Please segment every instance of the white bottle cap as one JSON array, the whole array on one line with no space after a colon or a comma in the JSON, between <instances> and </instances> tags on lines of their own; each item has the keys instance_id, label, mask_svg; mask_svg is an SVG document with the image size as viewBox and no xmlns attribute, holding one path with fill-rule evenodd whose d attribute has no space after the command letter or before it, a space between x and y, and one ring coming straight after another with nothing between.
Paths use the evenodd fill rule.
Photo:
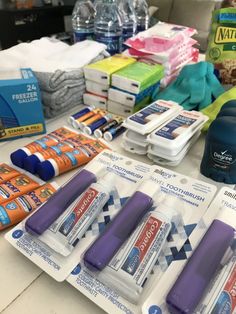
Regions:
<instances>
[{"instance_id":1,"label":"white bottle cap","mask_svg":"<svg viewBox=\"0 0 236 314\"><path fill-rule=\"evenodd\" d=\"M174 216L176 216L180 213L178 209L179 208L180 208L183 206L182 201L178 198L169 194L166 194L164 198L161 202L157 208L157 211L161 212L164 215L171 221L172 221Z\"/></svg>"},{"instance_id":2,"label":"white bottle cap","mask_svg":"<svg viewBox=\"0 0 236 314\"><path fill-rule=\"evenodd\" d=\"M158 195L160 191L160 187L159 184L154 183L150 180L145 180L145 181L141 183L137 190L149 196L153 199Z\"/></svg>"},{"instance_id":3,"label":"white bottle cap","mask_svg":"<svg viewBox=\"0 0 236 314\"><path fill-rule=\"evenodd\" d=\"M78 121L77 120L73 120L72 122L72 126L76 129L79 129L79 125L80 125Z\"/></svg>"},{"instance_id":4,"label":"white bottle cap","mask_svg":"<svg viewBox=\"0 0 236 314\"><path fill-rule=\"evenodd\" d=\"M111 133L108 131L106 131L103 136L106 141L112 141L113 138L112 137Z\"/></svg>"},{"instance_id":5,"label":"white bottle cap","mask_svg":"<svg viewBox=\"0 0 236 314\"><path fill-rule=\"evenodd\" d=\"M86 126L83 128L83 132L88 135L92 135L92 131L90 127Z\"/></svg>"},{"instance_id":6,"label":"white bottle cap","mask_svg":"<svg viewBox=\"0 0 236 314\"><path fill-rule=\"evenodd\" d=\"M94 162L91 162L87 165L86 166L84 169L91 172L95 174L97 178L99 177L103 177L106 172L106 168L102 164L92 161Z\"/></svg>"},{"instance_id":7,"label":"white bottle cap","mask_svg":"<svg viewBox=\"0 0 236 314\"><path fill-rule=\"evenodd\" d=\"M94 136L97 138L101 138L102 136L102 131L100 129L96 129L94 132Z\"/></svg>"},{"instance_id":8,"label":"white bottle cap","mask_svg":"<svg viewBox=\"0 0 236 314\"><path fill-rule=\"evenodd\" d=\"M104 176L99 179L98 183L105 186L109 191L112 191L115 185L115 181L117 180L117 176L116 174L112 172L109 172L104 175Z\"/></svg>"},{"instance_id":9,"label":"white bottle cap","mask_svg":"<svg viewBox=\"0 0 236 314\"><path fill-rule=\"evenodd\" d=\"M72 125L73 127L73 123L75 120L75 118L71 116L68 118L68 123Z\"/></svg>"},{"instance_id":10,"label":"white bottle cap","mask_svg":"<svg viewBox=\"0 0 236 314\"><path fill-rule=\"evenodd\" d=\"M182 207L183 202L182 204L183 200L182 202L178 197L168 194L167 193L162 201L162 204L166 206L167 207L174 208L180 205L180 203Z\"/></svg>"}]
</instances>

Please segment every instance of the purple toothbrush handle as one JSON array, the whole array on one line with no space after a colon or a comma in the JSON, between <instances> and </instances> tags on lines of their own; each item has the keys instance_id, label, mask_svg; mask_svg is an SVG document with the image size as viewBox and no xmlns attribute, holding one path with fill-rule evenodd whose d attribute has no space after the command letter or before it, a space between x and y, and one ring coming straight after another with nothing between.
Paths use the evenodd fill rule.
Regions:
<instances>
[{"instance_id":1,"label":"purple toothbrush handle","mask_svg":"<svg viewBox=\"0 0 236 314\"><path fill-rule=\"evenodd\" d=\"M104 230L104 231L87 250L84 255L84 262L87 267L91 270L99 271L105 268L124 242L130 235L135 229L142 218L151 207L153 204L152 198L141 192L137 191L133 195L127 202L120 211Z\"/></svg>"},{"instance_id":2,"label":"purple toothbrush handle","mask_svg":"<svg viewBox=\"0 0 236 314\"><path fill-rule=\"evenodd\" d=\"M193 313L203 295L205 290L215 274L226 251L232 242L234 235L234 228L219 220L214 220L213 222L197 247L192 254L186 265L168 294L166 300L170 313L175 314L187 314Z\"/></svg>"},{"instance_id":3,"label":"purple toothbrush handle","mask_svg":"<svg viewBox=\"0 0 236 314\"><path fill-rule=\"evenodd\" d=\"M96 181L96 176L91 172L83 169L68 182L64 185L45 203L31 216L27 220L25 224L25 228L28 233L35 235L41 235L67 208L81 193L83 193L88 186Z\"/></svg>"}]
</instances>

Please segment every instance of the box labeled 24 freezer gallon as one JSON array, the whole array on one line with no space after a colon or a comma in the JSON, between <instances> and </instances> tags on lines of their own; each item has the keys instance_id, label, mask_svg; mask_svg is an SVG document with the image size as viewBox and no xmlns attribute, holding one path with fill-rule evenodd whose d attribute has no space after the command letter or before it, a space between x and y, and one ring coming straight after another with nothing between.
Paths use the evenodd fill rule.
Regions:
<instances>
[{"instance_id":1,"label":"box labeled 24 freezer gallon","mask_svg":"<svg viewBox=\"0 0 236 314\"><path fill-rule=\"evenodd\" d=\"M0 141L8 140L26 136L30 136L38 134L45 133L45 126L39 87L37 80L31 69L21 69L17 70L0 71Z\"/></svg>"}]
</instances>

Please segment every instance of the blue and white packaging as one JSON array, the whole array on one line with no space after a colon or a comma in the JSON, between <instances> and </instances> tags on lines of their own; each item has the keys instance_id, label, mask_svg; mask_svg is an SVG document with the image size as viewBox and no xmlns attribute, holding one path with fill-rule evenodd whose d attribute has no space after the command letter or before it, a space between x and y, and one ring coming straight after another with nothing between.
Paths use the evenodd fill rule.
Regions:
<instances>
[{"instance_id":1,"label":"blue and white packaging","mask_svg":"<svg viewBox=\"0 0 236 314\"><path fill-rule=\"evenodd\" d=\"M159 89L159 82L147 88L138 94L132 94L114 87L109 88L108 92L108 96L109 100L117 102L118 99L118 102L126 106L130 106L132 108L137 104L147 97L151 97L151 96L154 91L157 93Z\"/></svg>"},{"instance_id":2,"label":"blue and white packaging","mask_svg":"<svg viewBox=\"0 0 236 314\"><path fill-rule=\"evenodd\" d=\"M228 211L236 210L236 191L228 187L223 187L218 193L201 219L193 231L190 235L174 261L169 266L167 270L153 288L142 306L142 314L158 313L162 314L169 313L165 300L168 293L172 287L175 281L181 272L191 254L197 246L210 225L217 215L224 210L230 209ZM219 267L219 271L208 288L193 314L210 314L229 313L227 314L236 313L231 311L235 303L230 301L230 295L226 298L224 294L224 286L235 262L235 250L231 250L231 254L226 254L228 258L223 259L221 262L222 266ZM235 248L236 240L234 240L232 244L232 249ZM229 259L232 253L233 254L232 259ZM217 308L214 307L217 303Z\"/></svg>"},{"instance_id":3,"label":"blue and white packaging","mask_svg":"<svg viewBox=\"0 0 236 314\"><path fill-rule=\"evenodd\" d=\"M95 107L96 108L107 109L107 98L105 97L94 94L87 92L83 94L83 99L84 105L89 106Z\"/></svg>"},{"instance_id":4,"label":"blue and white packaging","mask_svg":"<svg viewBox=\"0 0 236 314\"><path fill-rule=\"evenodd\" d=\"M11 140L19 137L30 136L45 133L45 126L43 113L40 92L37 80L31 69L27 68L25 69L4 71L0 71L0 141Z\"/></svg>"},{"instance_id":5,"label":"blue and white packaging","mask_svg":"<svg viewBox=\"0 0 236 314\"><path fill-rule=\"evenodd\" d=\"M178 115L178 113L183 109L178 104L172 101L159 100L155 102L137 112L126 119L123 124L126 128L134 131L138 133L143 135L147 134L151 132L173 117Z\"/></svg>"},{"instance_id":6,"label":"blue and white packaging","mask_svg":"<svg viewBox=\"0 0 236 314\"><path fill-rule=\"evenodd\" d=\"M143 304L148 300L149 296L169 268L175 257L203 215L207 210L208 206L215 194L216 190L216 186L186 176L158 166L153 166L140 162L117 153L110 150L104 150L90 162L96 167L103 165L107 172L114 172L117 176L115 183L115 188L111 195L109 200L97 218L87 231L69 256L65 257L51 249L37 238L27 233L24 226L24 221L19 224L7 233L5 237L13 246L29 259L58 281L66 280L73 286L89 298L104 310L109 313L127 313L131 314L141 313ZM146 281L137 304L133 304L123 297L111 287L103 283L98 277L96 273L92 273L87 270L81 262L85 251L91 243L113 218L137 188L141 181L150 178L150 185L156 184L161 186L161 196L171 195L176 197L180 200L179 205L174 209L178 210L181 221L177 224L172 224L170 235L165 242L165 247L158 254L158 263L155 264L149 277ZM164 216L162 221L168 223Z\"/></svg>"},{"instance_id":7,"label":"blue and white packaging","mask_svg":"<svg viewBox=\"0 0 236 314\"><path fill-rule=\"evenodd\" d=\"M109 100L107 102L107 110L112 113L118 115L120 115L124 117L127 117L131 115L133 111L133 108L124 105L118 102Z\"/></svg>"},{"instance_id":8,"label":"blue and white packaging","mask_svg":"<svg viewBox=\"0 0 236 314\"><path fill-rule=\"evenodd\" d=\"M87 92L91 93L95 95L104 97L108 97L108 95L109 85L99 84L99 83L88 80L85 81L86 87Z\"/></svg>"},{"instance_id":9,"label":"blue and white packaging","mask_svg":"<svg viewBox=\"0 0 236 314\"><path fill-rule=\"evenodd\" d=\"M177 198L169 195L163 199L165 200L157 204L158 195L154 201L156 204L144 217L128 240L124 244L116 254L104 270L98 274L98 278L121 295L132 303L137 304L146 281L148 278L162 251L165 246L168 234L170 233L173 221L174 226L180 229L178 224L181 219L177 208L180 208L185 205Z\"/></svg>"},{"instance_id":10,"label":"blue and white packaging","mask_svg":"<svg viewBox=\"0 0 236 314\"><path fill-rule=\"evenodd\" d=\"M199 305L196 310L196 314L205 314L212 313L210 314L226 313L231 314L235 313L236 307L235 283L236 277L236 251L231 259L218 271L215 277L212 281Z\"/></svg>"},{"instance_id":11,"label":"blue and white packaging","mask_svg":"<svg viewBox=\"0 0 236 314\"><path fill-rule=\"evenodd\" d=\"M152 149L159 151L164 154L171 156L177 155L185 146L192 137L202 128L204 124L208 119L208 117L199 112L195 111L187 111L183 110L176 116L171 120L170 120L156 129L147 137L147 141L152 145Z\"/></svg>"}]
</instances>

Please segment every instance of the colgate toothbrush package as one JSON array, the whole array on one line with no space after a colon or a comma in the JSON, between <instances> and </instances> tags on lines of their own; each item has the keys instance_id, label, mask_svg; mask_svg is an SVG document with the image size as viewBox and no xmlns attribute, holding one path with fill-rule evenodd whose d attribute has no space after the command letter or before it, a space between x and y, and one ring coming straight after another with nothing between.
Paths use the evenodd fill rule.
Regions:
<instances>
[{"instance_id":1,"label":"colgate toothbrush package","mask_svg":"<svg viewBox=\"0 0 236 314\"><path fill-rule=\"evenodd\" d=\"M38 237L27 232L24 221L8 232L5 237L13 246L29 259L58 281L66 281L89 298L108 313L119 313L140 314L144 303L147 301L160 280L168 270L183 245L188 238L207 209L216 191L215 186L161 167L149 165L132 159L110 150L105 150L87 165L84 170L91 166L97 170L101 165L106 173L115 173L114 188L110 194L109 199L90 226L78 241L73 242L74 248L68 256L64 256L41 241ZM83 262L85 252L96 238L102 233L108 223L112 221L138 190L144 180L148 180L150 187L160 186L160 197L157 204L140 222L124 247L126 251L122 255L122 247L110 266L119 270L119 276L115 280L123 283L132 289L128 291L124 290L122 294L108 283L110 279L114 282L113 278L114 273L110 267L107 274L105 283L103 278L99 278L96 273L87 269ZM164 209L163 197L167 196L168 200L170 195L179 200L172 205L168 203ZM128 224L118 224L116 236L124 235L123 228ZM69 236L72 235L70 227L70 220L65 228L59 228ZM86 214L86 208L93 208L89 206L78 207L77 212ZM134 262L139 255L135 248L143 249L140 261ZM101 252L110 248L107 242ZM97 195L101 197L104 193L103 188ZM129 292L136 298L131 300ZM77 221L71 216L73 224Z\"/></svg>"},{"instance_id":2,"label":"colgate toothbrush package","mask_svg":"<svg viewBox=\"0 0 236 314\"><path fill-rule=\"evenodd\" d=\"M216 196L208 209L205 213L179 253L176 260L171 263L167 270L142 306L142 314L148 314L155 309L157 313L182 313L205 314L220 314L224 313L231 314L235 313L236 301L235 285L236 275L235 263L236 255L236 250L235 227L230 225L235 225L236 205L236 194L234 190L227 187L223 187ZM204 253L204 257L199 258L199 253Z\"/></svg>"}]
</instances>

